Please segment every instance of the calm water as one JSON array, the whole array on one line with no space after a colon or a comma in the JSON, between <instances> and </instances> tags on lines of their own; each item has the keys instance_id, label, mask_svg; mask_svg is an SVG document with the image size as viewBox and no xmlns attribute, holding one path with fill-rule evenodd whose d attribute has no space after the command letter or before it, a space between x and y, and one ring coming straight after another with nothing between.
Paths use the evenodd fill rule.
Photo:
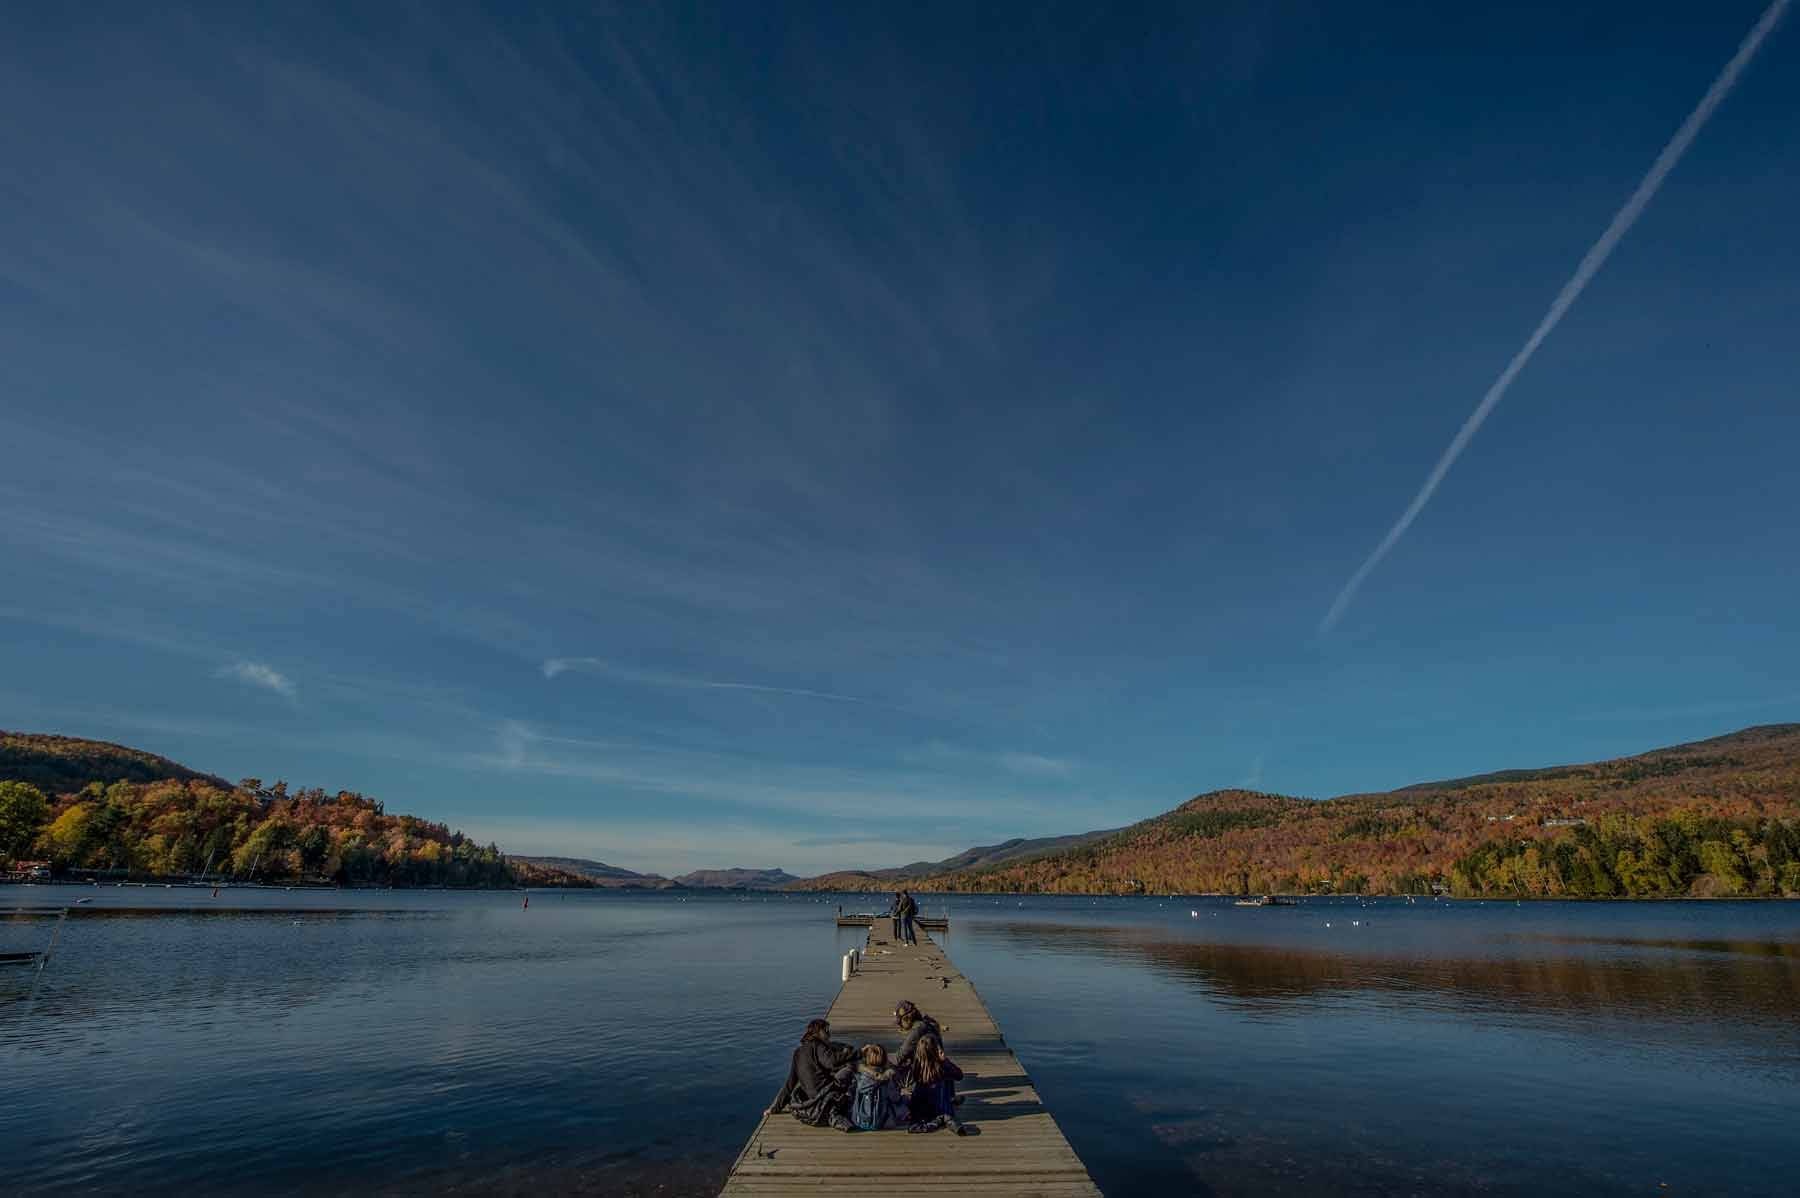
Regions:
<instances>
[{"instance_id":1,"label":"calm water","mask_svg":"<svg viewBox=\"0 0 1800 1198\"><path fill-rule=\"evenodd\" d=\"M515 894L261 892L0 887L0 951L44 946L55 909L84 896L35 992L27 970L0 969L0 1156L10 1192L429 1193L712 1194L780 1078L798 1028L836 993L837 955L861 936L831 926L835 898L537 894L526 911ZM1239 910L1216 900L967 899L951 899L951 953L977 985L1074 1145L1107 1194L1787 1194L1800 1173L1800 904L1507 904L1314 901L1292 909Z\"/></svg>"}]
</instances>

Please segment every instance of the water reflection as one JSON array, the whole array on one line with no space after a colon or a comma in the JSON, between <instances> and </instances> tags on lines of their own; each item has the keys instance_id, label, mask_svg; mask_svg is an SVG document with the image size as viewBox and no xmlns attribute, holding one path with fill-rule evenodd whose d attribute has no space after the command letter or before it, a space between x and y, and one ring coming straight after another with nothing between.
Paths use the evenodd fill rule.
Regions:
<instances>
[{"instance_id":1,"label":"water reflection","mask_svg":"<svg viewBox=\"0 0 1800 1198\"><path fill-rule=\"evenodd\" d=\"M1203 899L1178 904L998 911L962 934L957 961L979 984L1076 1148L1106 1192L1264 1195L1782 1193L1793 1164L1787 1098L1800 1078L1800 908L1789 906L1463 905L1412 909L1339 900L1289 910L1242 912Z\"/></svg>"},{"instance_id":2,"label":"water reflection","mask_svg":"<svg viewBox=\"0 0 1800 1198\"><path fill-rule=\"evenodd\" d=\"M1204 988L1210 996L1255 1010L1281 1014L1299 1003L1323 1005L1356 998L1486 1014L1602 1015L1663 1020L1718 1020L1764 1028L1791 1042L1800 1036L1794 1014L1800 1007L1800 945L1767 941L1686 941L1587 936L1507 936L1481 946L1444 946L1438 954L1422 955L1361 946L1357 951L1293 944L1253 944L1166 939L1139 928L1039 923L1006 923L983 930L1021 948L1047 954L1085 954L1102 958L1133 957ZM1545 951L1534 953L1494 951L1494 945L1508 942L1547 949L1606 948L1615 952ZM1695 955L1670 957L1672 949Z\"/></svg>"}]
</instances>

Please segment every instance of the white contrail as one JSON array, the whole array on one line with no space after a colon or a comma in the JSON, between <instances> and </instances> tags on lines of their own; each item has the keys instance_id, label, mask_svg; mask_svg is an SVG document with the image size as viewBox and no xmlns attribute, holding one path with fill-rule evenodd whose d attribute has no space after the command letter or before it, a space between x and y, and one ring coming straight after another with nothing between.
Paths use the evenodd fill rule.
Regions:
<instances>
[{"instance_id":1,"label":"white contrail","mask_svg":"<svg viewBox=\"0 0 1800 1198\"><path fill-rule=\"evenodd\" d=\"M1696 106L1674 134L1632 194L1582 260L1525 344L1512 358L1455 435L1406 509L1373 551L1345 583L1318 626L1322 635L1333 628L1365 580L1414 522L1463 450L1544 340L1548 337L1642 212L1783 15L1790 0L1773 0Z\"/></svg>"}]
</instances>

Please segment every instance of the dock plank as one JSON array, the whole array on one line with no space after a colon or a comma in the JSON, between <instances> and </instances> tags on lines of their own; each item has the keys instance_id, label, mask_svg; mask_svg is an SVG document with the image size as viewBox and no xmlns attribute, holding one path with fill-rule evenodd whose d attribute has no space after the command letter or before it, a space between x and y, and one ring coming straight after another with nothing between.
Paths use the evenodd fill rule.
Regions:
<instances>
[{"instance_id":1,"label":"dock plank","mask_svg":"<svg viewBox=\"0 0 1800 1198\"><path fill-rule=\"evenodd\" d=\"M960 1138L946 1130L918 1136L901 1131L848 1133L805 1126L787 1114L761 1117L726 1181L720 1198L773 1198L865 1194L876 1184L886 1198L939 1198L951 1194L1052 1198L1098 1198L1100 1192L1062 1133L974 987L940 945L923 932L916 948L891 942L885 919L871 926L861 970L845 982L827 1014L835 1039L856 1044L879 1042L893 1049L902 1037L892 1020L895 1004L908 998L941 1023L948 1053L966 1073L957 1090L966 1099L958 1114L977 1134Z\"/></svg>"}]
</instances>

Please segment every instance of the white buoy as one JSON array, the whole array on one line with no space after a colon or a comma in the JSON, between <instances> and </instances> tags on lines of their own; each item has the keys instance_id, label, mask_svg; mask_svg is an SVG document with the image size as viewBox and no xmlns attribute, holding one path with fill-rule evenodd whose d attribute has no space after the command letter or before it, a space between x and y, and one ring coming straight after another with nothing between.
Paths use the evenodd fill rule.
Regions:
<instances>
[{"instance_id":1,"label":"white buoy","mask_svg":"<svg viewBox=\"0 0 1800 1198\"><path fill-rule=\"evenodd\" d=\"M852 960L850 954L846 953L841 960L841 980L847 982L850 978L852 971Z\"/></svg>"},{"instance_id":2,"label":"white buoy","mask_svg":"<svg viewBox=\"0 0 1800 1198\"><path fill-rule=\"evenodd\" d=\"M1191 908L1190 913L1190 917L1197 918L1198 914L1197 910Z\"/></svg>"}]
</instances>

